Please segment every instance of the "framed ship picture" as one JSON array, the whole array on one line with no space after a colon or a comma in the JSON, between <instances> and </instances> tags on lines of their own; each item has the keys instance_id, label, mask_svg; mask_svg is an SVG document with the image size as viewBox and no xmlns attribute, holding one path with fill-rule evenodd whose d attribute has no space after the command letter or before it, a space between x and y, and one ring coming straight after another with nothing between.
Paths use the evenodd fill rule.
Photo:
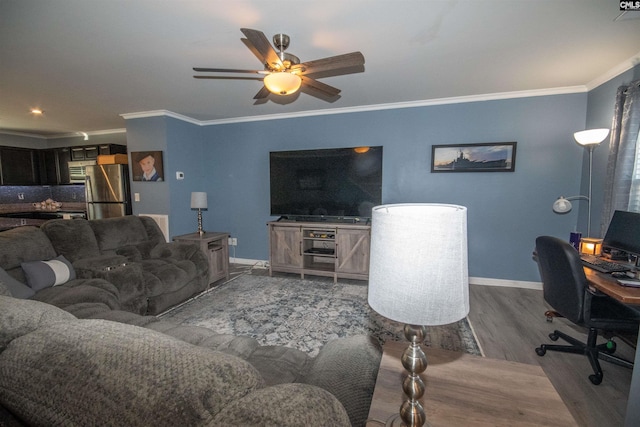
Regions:
<instances>
[{"instance_id":1,"label":"framed ship picture","mask_svg":"<svg viewBox=\"0 0 640 427\"><path fill-rule=\"evenodd\" d=\"M516 149L517 142L503 142L499 143L452 144L448 145L432 145L432 151L431 172L511 172L515 171Z\"/></svg>"}]
</instances>

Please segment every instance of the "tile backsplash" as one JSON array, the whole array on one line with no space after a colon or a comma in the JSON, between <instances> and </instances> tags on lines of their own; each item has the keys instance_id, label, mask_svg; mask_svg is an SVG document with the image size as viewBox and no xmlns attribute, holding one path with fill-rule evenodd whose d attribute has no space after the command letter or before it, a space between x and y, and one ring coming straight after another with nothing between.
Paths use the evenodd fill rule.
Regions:
<instances>
[{"instance_id":1,"label":"tile backsplash","mask_svg":"<svg viewBox=\"0 0 640 427\"><path fill-rule=\"evenodd\" d=\"M50 198L59 202L85 202L85 187L82 183L78 185L38 186L0 186L0 204L29 203L39 202ZM23 198L20 198L21 194Z\"/></svg>"}]
</instances>

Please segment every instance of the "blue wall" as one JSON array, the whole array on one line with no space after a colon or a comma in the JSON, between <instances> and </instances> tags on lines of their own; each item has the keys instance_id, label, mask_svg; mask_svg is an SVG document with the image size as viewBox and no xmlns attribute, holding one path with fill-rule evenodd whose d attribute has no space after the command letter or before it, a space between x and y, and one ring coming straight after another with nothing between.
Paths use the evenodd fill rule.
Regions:
<instances>
[{"instance_id":1,"label":"blue wall","mask_svg":"<svg viewBox=\"0 0 640 427\"><path fill-rule=\"evenodd\" d=\"M269 216L269 177L268 152L279 150L384 145L383 203L416 202L457 203L468 207L469 248L469 268L471 277L539 282L537 268L531 259L535 236L547 234L565 238L580 225L580 231L586 232L586 203L578 202L576 209L565 215L554 214L550 206L559 195L586 194L586 153L573 141L573 132L591 127L610 126L616 87L637 77L639 66L587 93L583 93L328 115L208 126L202 126L168 117L127 120L128 150L162 149L166 151L165 162L167 182L163 184L134 183L134 191L141 191L142 201L134 206L134 213L165 213L171 216L171 235L196 231L195 213L188 208L190 191L207 191L210 208L203 214L204 228L210 231L226 231L238 238L237 258L268 260L267 221L275 219ZM516 171L512 173L430 173L431 145L445 144L517 141ZM607 152L604 144L594 152L594 217L592 228L597 230ZM168 193L161 203L150 202L156 191ZM177 181L174 174L178 169L186 173L185 181Z\"/></svg>"},{"instance_id":2,"label":"blue wall","mask_svg":"<svg viewBox=\"0 0 640 427\"><path fill-rule=\"evenodd\" d=\"M202 127L166 117L129 120L127 124L129 150L161 149L166 142L165 170L168 182L163 184L134 183L134 191L141 191L142 202L133 205L136 213L167 213L171 215L171 235L195 231L195 213L188 209L190 191L207 191L210 207L204 214L204 229L212 231L228 231L238 239L237 258L268 260L268 245L266 222L275 218L269 217L269 178L268 153L275 150L384 145L383 184L383 203L436 202L461 204L469 207L469 256L470 276L522 281L539 281L536 266L531 260L534 238L541 233L567 237L577 220L577 213L561 216L552 213L551 204L560 195L577 194L580 186L581 150L572 140L572 132L585 126L587 94L573 94L332 115L209 126ZM512 173L430 173L431 145L440 144L518 141L516 171ZM146 201L161 185L168 185L171 200L164 206ZM183 181L175 181L175 171L184 167L187 178Z\"/></svg>"}]
</instances>

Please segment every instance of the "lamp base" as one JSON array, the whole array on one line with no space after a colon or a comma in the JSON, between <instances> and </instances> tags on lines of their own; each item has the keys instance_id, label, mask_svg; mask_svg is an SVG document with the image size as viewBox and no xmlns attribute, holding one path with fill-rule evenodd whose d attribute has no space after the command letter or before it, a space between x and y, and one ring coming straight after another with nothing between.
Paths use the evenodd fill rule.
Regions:
<instances>
[{"instance_id":1,"label":"lamp base","mask_svg":"<svg viewBox=\"0 0 640 427\"><path fill-rule=\"evenodd\" d=\"M202 213L200 207L198 210L197 221L198 219L198 233L201 238L205 233L205 232L202 227Z\"/></svg>"},{"instance_id":2,"label":"lamp base","mask_svg":"<svg viewBox=\"0 0 640 427\"><path fill-rule=\"evenodd\" d=\"M394 414L388 418L385 424L385 427L406 427L406 425L403 421L399 414ZM426 420L423 425L423 426L428 427L432 427L430 423Z\"/></svg>"}]
</instances>

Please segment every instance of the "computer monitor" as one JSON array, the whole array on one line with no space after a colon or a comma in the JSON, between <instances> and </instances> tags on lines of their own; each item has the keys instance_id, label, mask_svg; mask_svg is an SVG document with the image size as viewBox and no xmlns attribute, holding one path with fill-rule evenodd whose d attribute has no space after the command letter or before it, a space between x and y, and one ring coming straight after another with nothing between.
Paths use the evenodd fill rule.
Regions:
<instances>
[{"instance_id":1,"label":"computer monitor","mask_svg":"<svg viewBox=\"0 0 640 427\"><path fill-rule=\"evenodd\" d=\"M616 210L612 218L602 243L602 248L603 255L615 259L627 259L631 256L638 258L640 255L640 213Z\"/></svg>"}]
</instances>

